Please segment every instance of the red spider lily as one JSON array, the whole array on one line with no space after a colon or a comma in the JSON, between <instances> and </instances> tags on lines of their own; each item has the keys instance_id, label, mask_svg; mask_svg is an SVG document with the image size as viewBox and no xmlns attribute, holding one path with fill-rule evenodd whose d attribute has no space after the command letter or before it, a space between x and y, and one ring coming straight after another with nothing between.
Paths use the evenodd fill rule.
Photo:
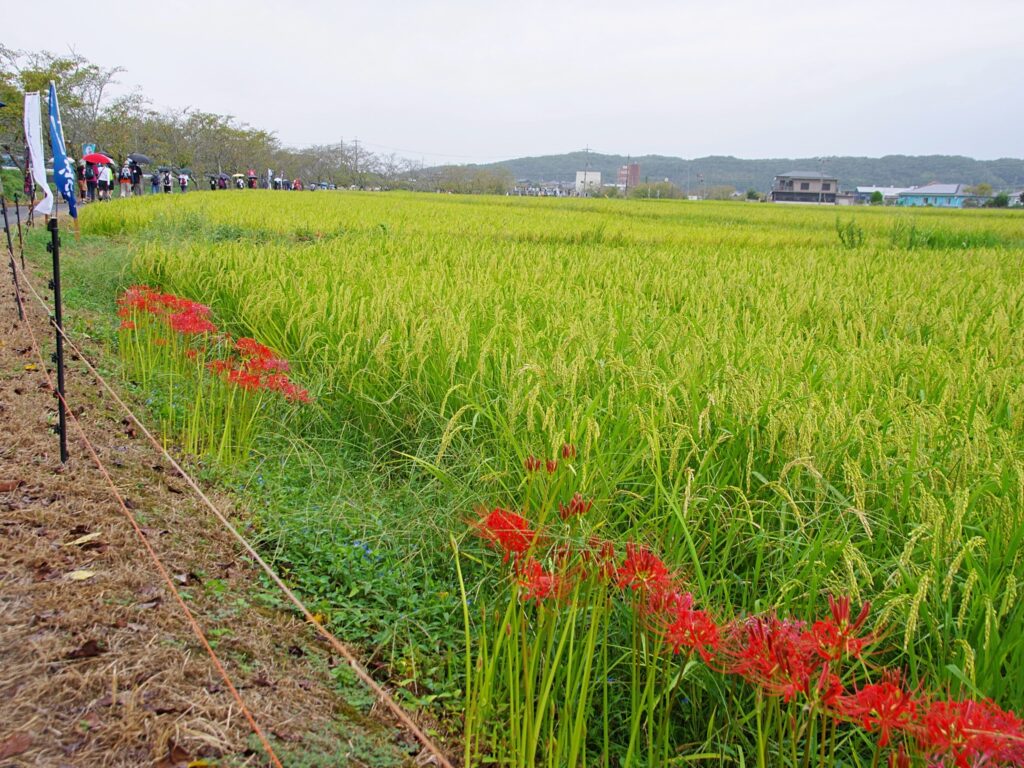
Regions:
<instances>
[{"instance_id":1,"label":"red spider lily","mask_svg":"<svg viewBox=\"0 0 1024 768\"><path fill-rule=\"evenodd\" d=\"M524 466L527 472L532 474L540 470L541 464L541 460L530 454L524 461Z\"/></svg>"},{"instance_id":2,"label":"red spider lily","mask_svg":"<svg viewBox=\"0 0 1024 768\"><path fill-rule=\"evenodd\" d=\"M519 586L524 592L523 597L524 601L535 600L538 604L543 600L563 597L570 587L570 583L566 576L545 570L540 563L531 558L525 565L515 567Z\"/></svg>"},{"instance_id":3,"label":"red spider lily","mask_svg":"<svg viewBox=\"0 0 1024 768\"><path fill-rule=\"evenodd\" d=\"M821 667L821 672L815 685L814 690L818 700L826 709L834 710L838 707L839 698L846 692L839 677L829 669L828 664Z\"/></svg>"},{"instance_id":4,"label":"red spider lily","mask_svg":"<svg viewBox=\"0 0 1024 768\"><path fill-rule=\"evenodd\" d=\"M168 321L172 329L182 334L191 335L216 332L216 326L203 315L188 311L169 315Z\"/></svg>"},{"instance_id":5,"label":"red spider lily","mask_svg":"<svg viewBox=\"0 0 1024 768\"><path fill-rule=\"evenodd\" d=\"M585 500L580 492L576 492L567 506L560 502L558 506L560 517L564 520L577 515L581 516L587 513L592 508L593 500Z\"/></svg>"},{"instance_id":6,"label":"red spider lily","mask_svg":"<svg viewBox=\"0 0 1024 768\"><path fill-rule=\"evenodd\" d=\"M648 615L662 618L668 616L668 620L678 612L692 609L694 599L692 593L679 591L673 584L669 583L654 588L647 591L644 609Z\"/></svg>"},{"instance_id":7,"label":"red spider lily","mask_svg":"<svg viewBox=\"0 0 1024 768\"><path fill-rule=\"evenodd\" d=\"M179 313L192 313L205 317L211 312L209 307L169 293L160 293L148 286L142 285L128 287L118 299L119 313L123 316L134 311L143 312L151 314L161 314L166 312Z\"/></svg>"},{"instance_id":8,"label":"red spider lily","mask_svg":"<svg viewBox=\"0 0 1024 768\"><path fill-rule=\"evenodd\" d=\"M750 682L761 687L770 695L782 696L787 703L799 694L809 695L812 681L818 676L821 662L804 641L804 622L788 619L784 620L772 614L764 617L753 617L732 627L723 646L726 672L739 675Z\"/></svg>"},{"instance_id":9,"label":"red spider lily","mask_svg":"<svg viewBox=\"0 0 1024 768\"><path fill-rule=\"evenodd\" d=\"M888 760L888 768L910 768L911 764L910 759L906 752L903 744L900 744L897 752L889 755Z\"/></svg>"},{"instance_id":10,"label":"red spider lily","mask_svg":"<svg viewBox=\"0 0 1024 768\"><path fill-rule=\"evenodd\" d=\"M815 622L808 634L808 640L822 658L831 661L837 661L845 657L860 658L864 648L875 640L871 633L858 635L867 619L870 608L870 602L864 602L857 617L850 622L850 598L845 596L837 599L829 595L831 617Z\"/></svg>"},{"instance_id":11,"label":"red spider lily","mask_svg":"<svg viewBox=\"0 0 1024 768\"><path fill-rule=\"evenodd\" d=\"M290 402L298 402L307 403L311 402L308 391L297 386L284 374L270 374L265 378L264 385L269 390L279 392Z\"/></svg>"},{"instance_id":12,"label":"red spider lily","mask_svg":"<svg viewBox=\"0 0 1024 768\"><path fill-rule=\"evenodd\" d=\"M183 297L169 294L162 294L156 297L156 302L166 310L172 313L181 313L194 314L203 317L210 315L210 307Z\"/></svg>"},{"instance_id":13,"label":"red spider lily","mask_svg":"<svg viewBox=\"0 0 1024 768\"><path fill-rule=\"evenodd\" d=\"M693 596L689 592L679 596L679 604L671 618L671 622L664 628L664 638L672 648L674 654L678 654L681 648L696 650L707 663L712 659L712 652L718 650L720 646L719 627L706 611L693 609Z\"/></svg>"},{"instance_id":14,"label":"red spider lily","mask_svg":"<svg viewBox=\"0 0 1024 768\"><path fill-rule=\"evenodd\" d=\"M626 556L621 566L617 569L618 581L618 586L622 588L628 587L634 590L648 590L664 588L671 584L671 576L661 559L647 548L631 543L626 544Z\"/></svg>"},{"instance_id":15,"label":"red spider lily","mask_svg":"<svg viewBox=\"0 0 1024 768\"><path fill-rule=\"evenodd\" d=\"M254 391L260 389L262 385L262 381L259 376L242 370L233 369L228 371L227 378L228 382L237 386L241 389L247 391Z\"/></svg>"},{"instance_id":16,"label":"red spider lily","mask_svg":"<svg viewBox=\"0 0 1024 768\"><path fill-rule=\"evenodd\" d=\"M1024 722L1012 712L1003 710L990 700L977 701L964 700L960 701L936 701L929 706L922 719L923 728L920 741L925 752L936 761L952 756L955 766L962 768L975 765L999 764L1024 765Z\"/></svg>"},{"instance_id":17,"label":"red spider lily","mask_svg":"<svg viewBox=\"0 0 1024 768\"><path fill-rule=\"evenodd\" d=\"M197 358L198 354L198 350L191 348L185 350L186 357L193 360Z\"/></svg>"},{"instance_id":18,"label":"red spider lily","mask_svg":"<svg viewBox=\"0 0 1024 768\"><path fill-rule=\"evenodd\" d=\"M561 457L565 460L571 460L576 458L577 454L577 450L575 446L568 443L564 443L561 449Z\"/></svg>"},{"instance_id":19,"label":"red spider lily","mask_svg":"<svg viewBox=\"0 0 1024 768\"><path fill-rule=\"evenodd\" d=\"M125 330L136 330L136 325L133 321L129 320L122 320L120 325L120 329Z\"/></svg>"},{"instance_id":20,"label":"red spider lily","mask_svg":"<svg viewBox=\"0 0 1024 768\"><path fill-rule=\"evenodd\" d=\"M517 513L500 508L496 508L477 524L478 532L495 547L504 550L503 562L507 562L512 555L519 556L527 552L532 545L536 537L536 533L531 529L527 520Z\"/></svg>"},{"instance_id":21,"label":"red spider lily","mask_svg":"<svg viewBox=\"0 0 1024 768\"><path fill-rule=\"evenodd\" d=\"M212 372L216 374L225 374L234 369L234 360L215 359L207 363L207 368Z\"/></svg>"},{"instance_id":22,"label":"red spider lily","mask_svg":"<svg viewBox=\"0 0 1024 768\"><path fill-rule=\"evenodd\" d=\"M244 357L252 359L269 359L274 357L274 352L268 347L249 337L241 337L235 343L235 347Z\"/></svg>"},{"instance_id":23,"label":"red spider lily","mask_svg":"<svg viewBox=\"0 0 1024 768\"><path fill-rule=\"evenodd\" d=\"M118 299L119 313L123 317L134 311L150 313L155 313L160 310L159 294L153 289L144 285L137 285L127 288Z\"/></svg>"},{"instance_id":24,"label":"red spider lily","mask_svg":"<svg viewBox=\"0 0 1024 768\"><path fill-rule=\"evenodd\" d=\"M550 459L545 462L545 467L547 474L551 475L555 473L557 469L558 463L556 459Z\"/></svg>"},{"instance_id":25,"label":"red spider lily","mask_svg":"<svg viewBox=\"0 0 1024 768\"><path fill-rule=\"evenodd\" d=\"M899 673L890 671L885 674L881 682L866 685L853 693L839 697L837 701L837 711L842 715L857 721L869 732L879 731L879 747L883 748L888 745L893 731L905 731L913 728L920 703L913 693L907 691L903 688Z\"/></svg>"},{"instance_id":26,"label":"red spider lily","mask_svg":"<svg viewBox=\"0 0 1024 768\"><path fill-rule=\"evenodd\" d=\"M274 357L258 357L248 359L244 364L244 368L252 372L286 372L290 370L290 365L286 360Z\"/></svg>"}]
</instances>

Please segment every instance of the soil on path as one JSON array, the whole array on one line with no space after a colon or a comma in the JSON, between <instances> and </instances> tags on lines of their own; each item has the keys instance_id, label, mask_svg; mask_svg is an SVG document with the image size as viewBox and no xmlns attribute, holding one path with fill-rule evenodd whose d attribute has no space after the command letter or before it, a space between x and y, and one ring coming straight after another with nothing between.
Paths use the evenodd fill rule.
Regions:
<instances>
[{"instance_id":1,"label":"soil on path","mask_svg":"<svg viewBox=\"0 0 1024 768\"><path fill-rule=\"evenodd\" d=\"M32 348L26 324L18 321L5 263L0 304L0 766L109 766L264 765L268 763L242 714L71 425L69 429L70 462L59 464L55 402ZM148 538L174 578L259 725L267 732L285 765L412 765L419 750L414 741L388 723L347 667L326 650L308 626L278 608L277 594L263 587L256 569L148 443L132 428L79 361L69 359L67 398ZM25 307L47 362L53 349L52 332L40 304L27 297ZM231 515L231 500L214 495L217 506ZM32 282L40 289L47 281L37 272Z\"/></svg>"}]
</instances>

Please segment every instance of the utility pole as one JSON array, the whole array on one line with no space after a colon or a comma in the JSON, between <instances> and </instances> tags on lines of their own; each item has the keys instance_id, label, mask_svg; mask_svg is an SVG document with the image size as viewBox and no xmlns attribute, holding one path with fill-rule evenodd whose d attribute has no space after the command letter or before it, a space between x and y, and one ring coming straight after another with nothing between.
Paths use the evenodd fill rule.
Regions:
<instances>
[{"instance_id":1,"label":"utility pole","mask_svg":"<svg viewBox=\"0 0 1024 768\"><path fill-rule=\"evenodd\" d=\"M590 166L589 155L590 149L588 144L584 149L585 155L585 165L583 185L583 196L589 197L589 178Z\"/></svg>"},{"instance_id":2,"label":"utility pole","mask_svg":"<svg viewBox=\"0 0 1024 768\"><path fill-rule=\"evenodd\" d=\"M359 141L357 137L354 141L354 166L357 183L357 185L361 190L362 186L361 179L359 175Z\"/></svg>"},{"instance_id":3,"label":"utility pole","mask_svg":"<svg viewBox=\"0 0 1024 768\"><path fill-rule=\"evenodd\" d=\"M823 170L824 166L824 158L819 156L819 173L820 177L819 182L819 205L823 204L823 198L824 174Z\"/></svg>"}]
</instances>

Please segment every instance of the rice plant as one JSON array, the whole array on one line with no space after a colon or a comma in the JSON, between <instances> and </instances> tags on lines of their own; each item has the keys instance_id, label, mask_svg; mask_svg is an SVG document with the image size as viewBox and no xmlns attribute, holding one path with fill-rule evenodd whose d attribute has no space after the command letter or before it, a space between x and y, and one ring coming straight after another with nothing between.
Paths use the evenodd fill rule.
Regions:
<instances>
[{"instance_id":1,"label":"rice plant","mask_svg":"<svg viewBox=\"0 0 1024 768\"><path fill-rule=\"evenodd\" d=\"M459 503L437 509L437 553L445 551L452 585L457 584L456 560L447 536L464 537L469 498L490 508L517 509L529 490L521 468L531 456L557 457L561 445L576 445L571 488L595 504L587 519L606 538L644 542L684 577L695 602L726 617L784 615L805 623L819 617L829 594L870 602L880 661L902 667L907 689L926 683L956 696L990 696L1003 707L1024 706L1020 548L1024 519L1024 231L1014 212L859 209L855 248L837 239L835 213L809 208L667 201L546 200L389 194L286 195L248 192L134 200L83 211L84 231L132 237L137 278L209 306L232 335L256 337L288 359L297 377L317 393L317 410L304 415L303 431L328 443L341 424L358 429L363 449L384 467L430 477ZM725 706L754 713L754 694L726 695L721 685L703 679L692 696L690 743L734 762L742 733L757 741L753 719L721 725ZM511 631L523 625L557 645L568 631L581 641L606 614L577 613L570 623L543 616L530 625L498 589ZM494 628L482 610L467 617L473 644ZM628 751L630 732L610 714L608 736ZM502 651L493 644L471 651L485 669ZM541 724L554 729L575 738L575 719ZM479 668L452 672L471 685Z\"/></svg>"}]
</instances>

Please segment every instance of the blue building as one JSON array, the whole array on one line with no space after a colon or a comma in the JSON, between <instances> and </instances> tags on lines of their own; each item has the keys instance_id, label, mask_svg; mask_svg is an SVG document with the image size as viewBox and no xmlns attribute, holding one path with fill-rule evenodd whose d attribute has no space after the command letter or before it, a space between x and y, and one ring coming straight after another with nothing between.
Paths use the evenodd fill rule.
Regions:
<instances>
[{"instance_id":1,"label":"blue building","mask_svg":"<svg viewBox=\"0 0 1024 768\"><path fill-rule=\"evenodd\" d=\"M901 206L924 206L954 208L959 208L977 206L983 203L987 198L968 192L965 184L940 184L936 183L901 191L898 195L897 204Z\"/></svg>"}]
</instances>

